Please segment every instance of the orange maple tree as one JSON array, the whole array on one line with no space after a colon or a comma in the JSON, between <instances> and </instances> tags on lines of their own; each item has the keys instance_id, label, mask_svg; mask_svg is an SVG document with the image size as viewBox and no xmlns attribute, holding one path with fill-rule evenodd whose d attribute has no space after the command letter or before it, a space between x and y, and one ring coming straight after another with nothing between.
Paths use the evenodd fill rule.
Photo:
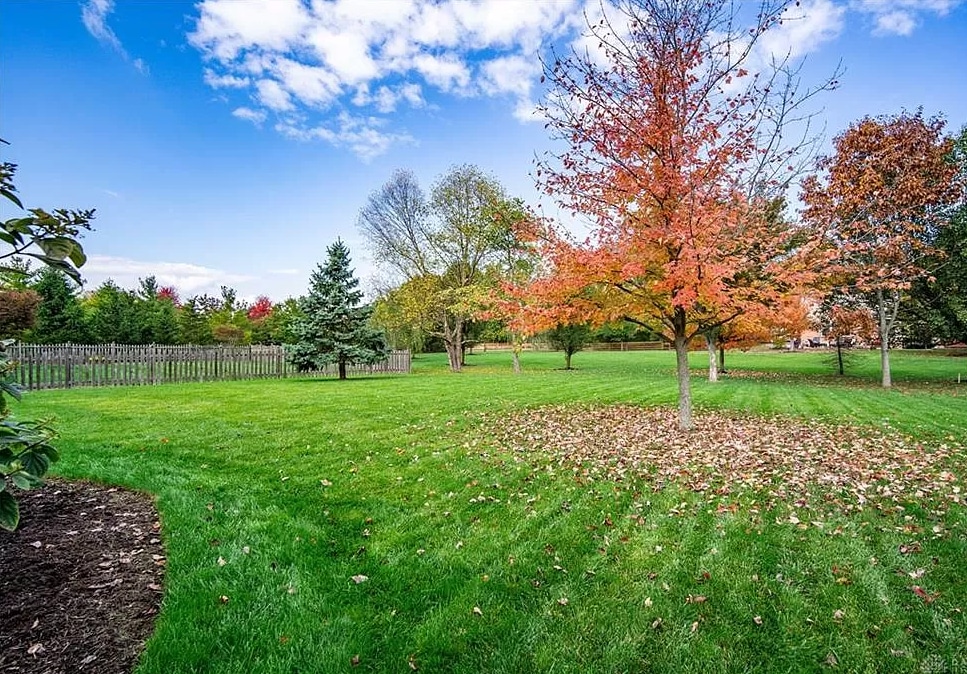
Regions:
<instances>
[{"instance_id":1,"label":"orange maple tree","mask_svg":"<svg viewBox=\"0 0 967 674\"><path fill-rule=\"evenodd\" d=\"M811 176L803 182L804 217L827 229L827 236L835 251L835 258L828 267L828 274L837 279L840 290L869 296L876 314L881 356L882 385L889 388L892 383L889 356L890 341L903 291L916 279L930 276L929 263L938 253L931 243L933 232L945 222L945 209L958 195L956 166L946 160L953 146L952 139L943 137L944 121L938 117L926 120L919 111L915 114L903 113L893 117L865 118L853 124L834 140L835 153L816 162L821 175Z\"/></svg>"},{"instance_id":2,"label":"orange maple tree","mask_svg":"<svg viewBox=\"0 0 967 674\"><path fill-rule=\"evenodd\" d=\"M790 144L781 139L793 118L809 117L804 107L812 95L835 84L831 79L812 89L799 89L795 66L783 58L763 67L755 45L779 23L792 3L763 1L750 25L743 25L739 4L725 0L702 2L639 0L620 3L600 21L590 22L588 36L598 49L558 58L544 67L552 90L541 110L553 135L565 148L541 160L537 176L545 191L589 223L593 231L586 241L575 241L560 227L544 226L539 237L548 272L527 288L537 317L588 321L629 320L659 332L674 343L677 356L680 428L693 428L686 343L695 335L737 319L754 306L773 304L800 284L804 268L794 258L811 248L812 237L774 215L775 197L785 189L806 140Z\"/></svg>"}]
</instances>

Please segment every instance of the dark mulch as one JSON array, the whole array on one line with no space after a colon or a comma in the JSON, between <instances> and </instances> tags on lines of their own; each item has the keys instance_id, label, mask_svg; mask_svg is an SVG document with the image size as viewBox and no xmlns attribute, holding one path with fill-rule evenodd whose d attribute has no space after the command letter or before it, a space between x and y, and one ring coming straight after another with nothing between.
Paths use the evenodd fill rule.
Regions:
<instances>
[{"instance_id":1,"label":"dark mulch","mask_svg":"<svg viewBox=\"0 0 967 674\"><path fill-rule=\"evenodd\" d=\"M131 672L150 633L160 606L165 559L160 537L158 514L149 495L88 483L51 480L42 489L19 493L22 520L16 533L0 532L0 673L24 672L50 674L72 673L125 674Z\"/></svg>"}]
</instances>

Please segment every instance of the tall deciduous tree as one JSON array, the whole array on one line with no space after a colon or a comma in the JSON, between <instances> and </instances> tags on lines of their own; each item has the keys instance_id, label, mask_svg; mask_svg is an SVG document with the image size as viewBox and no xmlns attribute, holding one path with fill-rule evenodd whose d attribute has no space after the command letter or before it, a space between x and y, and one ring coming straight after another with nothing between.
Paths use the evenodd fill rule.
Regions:
<instances>
[{"instance_id":1,"label":"tall deciduous tree","mask_svg":"<svg viewBox=\"0 0 967 674\"><path fill-rule=\"evenodd\" d=\"M919 342L928 347L934 338L947 342L967 342L967 192L964 188L967 183L967 127L963 127L948 158L957 171L957 182L961 189L959 197L946 215L945 220L931 242L938 252L927 266L932 270L932 277L915 279L909 293L910 299L901 310L901 320L906 324L908 332L920 333Z\"/></svg>"},{"instance_id":2,"label":"tall deciduous tree","mask_svg":"<svg viewBox=\"0 0 967 674\"><path fill-rule=\"evenodd\" d=\"M932 244L936 229L944 224L945 207L957 197L956 168L947 158L953 147L953 141L942 136L944 121L939 117L926 120L919 111L915 114L903 113L893 117L865 118L853 124L834 140L835 154L817 161L821 176L812 176L804 182L805 217L828 229L828 235L835 248L836 258L830 270L842 279L843 287L854 292L870 294L877 317L883 388L892 385L889 355L891 339L903 291L909 288L913 281L930 275L929 263L936 250Z\"/></svg>"},{"instance_id":3,"label":"tall deciduous tree","mask_svg":"<svg viewBox=\"0 0 967 674\"><path fill-rule=\"evenodd\" d=\"M364 294L358 289L359 282L350 266L349 250L340 239L326 249L328 257L325 263L318 266L311 276L309 293L302 301L303 319L296 323L294 331L298 339L290 353L290 360L302 371L317 370L334 363L338 366L339 379L346 379L348 364L378 363L386 358L386 349L382 334L369 326L370 306L359 306Z\"/></svg>"},{"instance_id":4,"label":"tall deciduous tree","mask_svg":"<svg viewBox=\"0 0 967 674\"><path fill-rule=\"evenodd\" d=\"M452 168L437 181L428 200L413 174L407 171L399 171L378 191L371 195L358 220L359 228L369 241L377 261L386 264L404 282L418 281L427 288L420 314L433 318L425 323L445 343L451 370L461 370L465 326L477 309L482 297L479 284L484 279L486 266L499 255L499 247L505 227L494 211L506 198L500 185L475 166L465 165Z\"/></svg>"},{"instance_id":5,"label":"tall deciduous tree","mask_svg":"<svg viewBox=\"0 0 967 674\"><path fill-rule=\"evenodd\" d=\"M541 162L537 179L563 206L587 219L595 232L586 242L571 241L554 228L544 233L544 247L554 274L533 290L549 292L546 309L562 298L584 293L589 308L585 318L597 322L625 318L657 330L674 343L677 356L680 428L693 427L686 343L692 336L741 316L750 306L774 302L797 283L791 251L808 243L807 236L769 214L811 138L805 124L792 142L791 121L809 116L804 106L814 93L833 86L831 79L810 90L799 87L796 64L787 59L763 59L758 46L794 3L764 0L747 25L742 5L729 0L622 0L599 21L590 21L588 38L595 48L548 62L544 74L553 89L541 109L553 134L566 148Z\"/></svg>"},{"instance_id":6,"label":"tall deciduous tree","mask_svg":"<svg viewBox=\"0 0 967 674\"><path fill-rule=\"evenodd\" d=\"M0 339L11 338L19 338L23 332L35 326L37 308L40 302L40 297L35 291L28 289L6 289L0 288Z\"/></svg>"}]
</instances>

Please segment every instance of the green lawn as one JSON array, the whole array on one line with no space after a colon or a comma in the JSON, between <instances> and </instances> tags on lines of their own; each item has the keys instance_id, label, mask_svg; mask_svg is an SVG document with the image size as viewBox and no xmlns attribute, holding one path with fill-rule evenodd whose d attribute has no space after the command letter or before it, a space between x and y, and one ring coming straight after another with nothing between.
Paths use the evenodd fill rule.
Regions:
<instances>
[{"instance_id":1,"label":"green lawn","mask_svg":"<svg viewBox=\"0 0 967 674\"><path fill-rule=\"evenodd\" d=\"M579 484L562 472L535 471L487 447L488 431L480 413L501 416L524 407L563 403L666 405L675 402L672 352L577 353L574 371L561 371L562 354L524 353L524 375L512 375L509 354L472 355L463 374L445 373L443 356L420 356L412 375L348 380L293 380L43 392L26 395L18 414L57 417L63 458L55 472L141 489L157 495L169 558L163 610L138 672L312 673L333 671L422 672L951 672L967 670L967 518L958 504L942 516L921 508L885 515L871 508L813 528L776 522L787 512L762 511L747 498L735 512L706 509L701 495L642 484ZM697 406L897 428L930 447L967 437L967 359L895 354L896 391L876 388L877 354L862 352L851 366L856 376L836 378L821 354L728 354L733 375L714 385L692 378ZM925 601L911 587L922 587L935 600ZM706 356L696 353L692 364L700 369ZM949 466L960 478L963 464Z\"/></svg>"}]
</instances>

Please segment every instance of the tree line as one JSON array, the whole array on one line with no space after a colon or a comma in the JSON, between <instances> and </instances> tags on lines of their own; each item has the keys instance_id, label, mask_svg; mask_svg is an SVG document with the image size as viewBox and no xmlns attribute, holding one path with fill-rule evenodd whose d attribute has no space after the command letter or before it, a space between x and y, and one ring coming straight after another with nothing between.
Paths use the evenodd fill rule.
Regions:
<instances>
[{"instance_id":1,"label":"tree line","mask_svg":"<svg viewBox=\"0 0 967 674\"><path fill-rule=\"evenodd\" d=\"M113 343L138 344L275 344L290 343L294 340L293 325L303 315L296 298L274 303L264 295L249 303L238 299L236 290L223 285L218 296L203 294L180 298L175 287L160 285L154 275L140 279L138 289L124 289L109 279L90 292L82 292L82 287L60 270L46 267L34 272L27 267L16 272L0 272L0 338L12 338L35 343L70 343L90 344Z\"/></svg>"}]
</instances>

